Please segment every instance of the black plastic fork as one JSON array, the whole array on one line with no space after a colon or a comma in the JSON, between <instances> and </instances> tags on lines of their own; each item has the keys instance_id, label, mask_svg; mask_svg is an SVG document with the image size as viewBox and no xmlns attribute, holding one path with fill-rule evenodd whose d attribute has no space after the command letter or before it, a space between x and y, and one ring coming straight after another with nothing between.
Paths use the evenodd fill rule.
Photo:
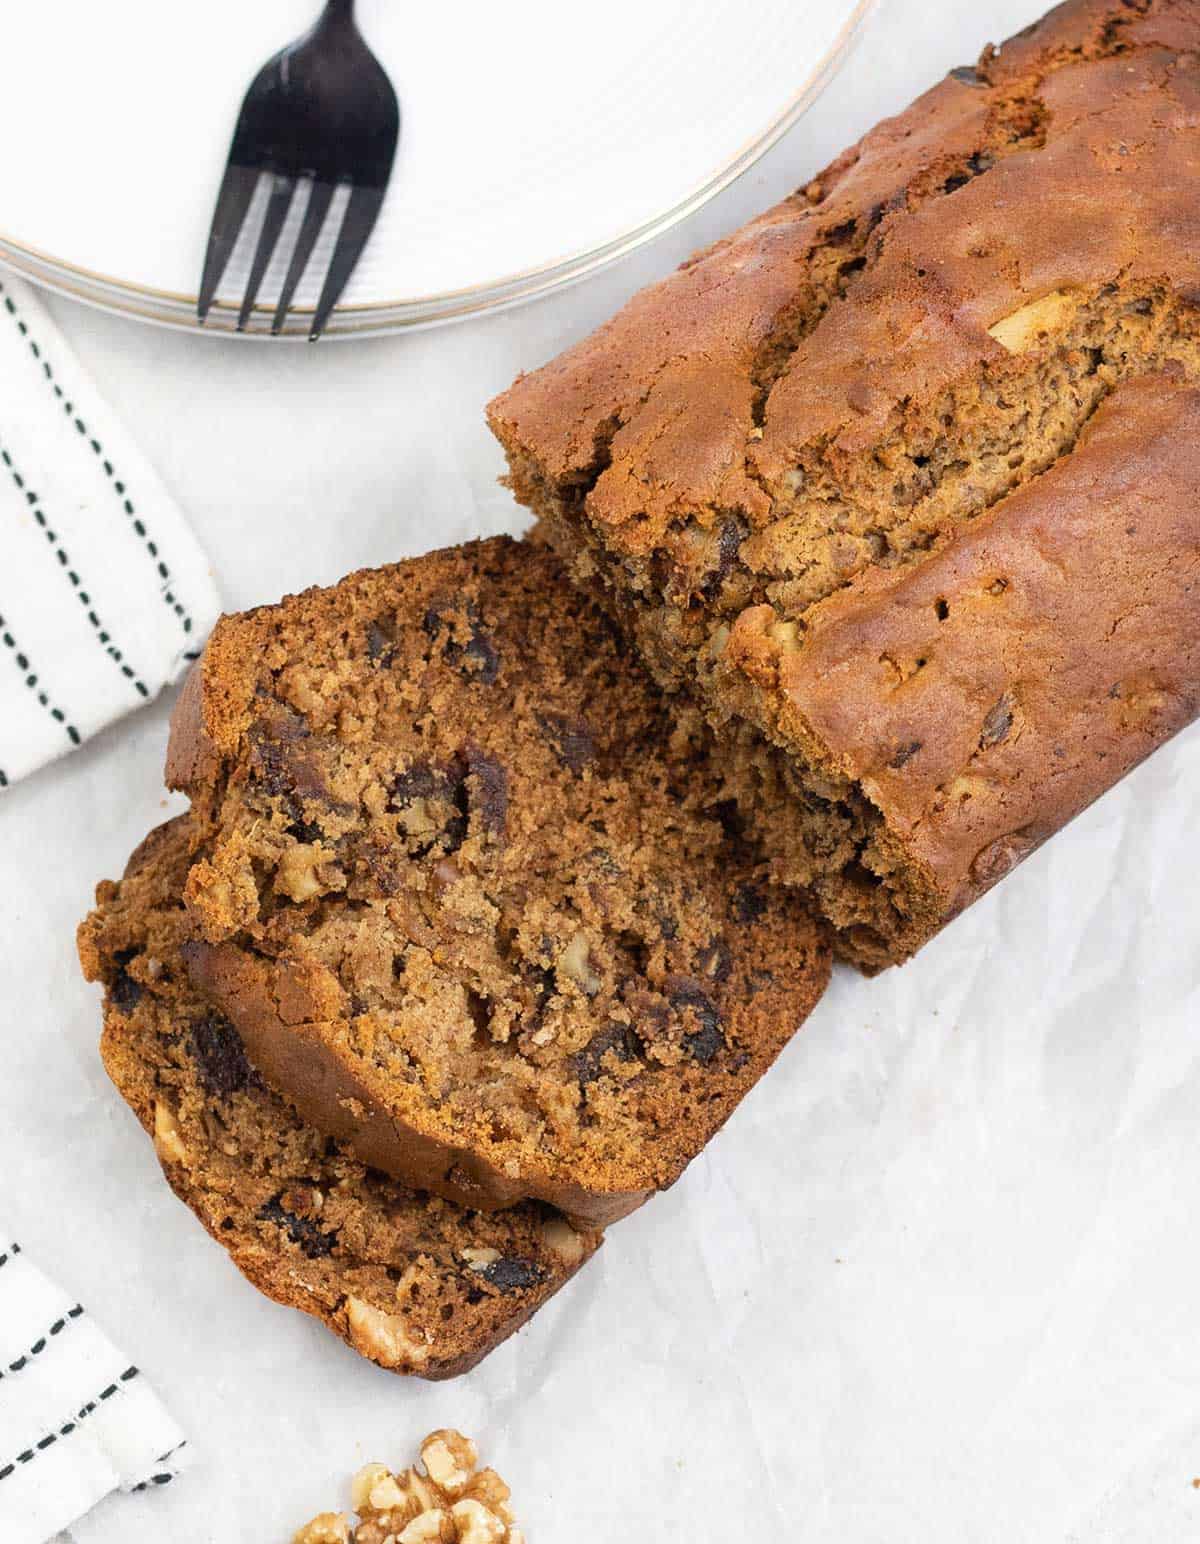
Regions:
<instances>
[{"instance_id":1,"label":"black plastic fork","mask_svg":"<svg viewBox=\"0 0 1200 1544\"><path fill-rule=\"evenodd\" d=\"M243 100L211 226L197 305L199 321L205 321L262 176L271 178L268 203L237 321L237 330L244 332L300 182L309 182L308 202L271 324L272 335L280 332L339 185L349 185L349 199L309 332L311 341L320 335L366 245L382 205L400 134L400 107L392 84L355 25L353 0L329 0L312 30L272 58L260 71Z\"/></svg>"}]
</instances>

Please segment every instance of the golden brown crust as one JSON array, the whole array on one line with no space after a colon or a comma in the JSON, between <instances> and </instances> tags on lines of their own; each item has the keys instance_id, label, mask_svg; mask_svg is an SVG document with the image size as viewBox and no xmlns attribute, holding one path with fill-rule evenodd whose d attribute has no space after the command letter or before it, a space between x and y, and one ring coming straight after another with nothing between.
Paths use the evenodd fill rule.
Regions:
<instances>
[{"instance_id":1,"label":"golden brown crust","mask_svg":"<svg viewBox=\"0 0 1200 1544\"><path fill-rule=\"evenodd\" d=\"M489 406L489 421L511 456L533 455L541 476L588 492L587 514L621 550L639 551L683 509L765 509L758 471L782 460L795 442L863 423L863 412L886 412L905 390L925 389L925 371L951 376L968 360L1000 354L985 329L1028 296L1119 272L1130 260L1155 276L1195 270L1194 168L1195 68L1171 50L1200 48L1200 12L1194 0L1129 6L1118 0L1070 0L975 67L953 72L895 118L884 120L808 185L639 294L596 332L516 383ZM852 254L849 267L794 333L818 259L830 248ZM769 357L777 345L786 351L777 374ZM1054 143L1039 144L1053 115Z\"/></svg>"},{"instance_id":2,"label":"golden brown crust","mask_svg":"<svg viewBox=\"0 0 1200 1544\"><path fill-rule=\"evenodd\" d=\"M469 1150L431 1138L376 1105L357 1058L346 1052L336 1022L306 1017L303 1010L285 1013L287 999L298 1006L307 994L299 978L300 962L270 962L229 944L213 945L194 939L183 945L182 954L192 981L237 1025L253 1062L273 1086L284 1090L305 1118L327 1134L349 1144L364 1163L465 1206L491 1211L511 1206L526 1196L525 1186ZM557 1204L566 1214L597 1227L617 1220L646 1199L649 1192L618 1195L600 1200L575 1184L563 1183L556 1187Z\"/></svg>"},{"instance_id":3,"label":"golden brown crust","mask_svg":"<svg viewBox=\"0 0 1200 1544\"><path fill-rule=\"evenodd\" d=\"M168 785L184 790L210 779L217 772L221 759L233 749L250 721L253 676L246 671L247 657L264 642L263 611L269 609L260 607L241 613L223 615L216 624L201 657L190 672L172 715L167 761Z\"/></svg>"},{"instance_id":4,"label":"golden brown crust","mask_svg":"<svg viewBox=\"0 0 1200 1544\"><path fill-rule=\"evenodd\" d=\"M1152 452L1153 475L1175 501L1176 515L1140 528L1127 558L1148 588L1188 559L1192 537L1182 512L1192 473L1188 450L1157 437L1164 417L1188 413L1172 382L1200 377L1200 3L1196 0L1071 0L972 68L957 70L897 118L882 123L810 185L638 297L608 325L495 400L489 418L509 457L512 484L583 587L603 591L662 682L698 691L731 756L743 810L769 843L776 877L813 887L847 954L872 967L906 957L1014 861L1098 795L1195 709L1195 658L1181 605L1165 598L1163 628L1143 642L1146 670L1170 683L1152 732L1092 700L1090 680L1056 703L1069 725L1056 741L1027 738L1018 810L1006 780L985 779L950 817L944 791L958 770L918 792L919 760L876 768L879 726L932 693L935 670L883 712L873 638L904 627L904 599L940 582L970 550L974 523L996 544L1011 519L1010 558L1034 590L1042 580L1028 526L1040 499L1068 498L1071 479L1097 476L1112 529L1137 506L1117 453ZM974 635L964 621L936 632L958 671L979 680L940 702L968 713L936 742L966 752L980 734L972 693L1001 672L976 649L1001 650L1021 676L1036 651L1075 661L1087 641L1094 674L1107 667L1088 620L1124 606L1133 579L1085 562L1076 530L1075 605L1056 608L1058 636L1009 598ZM837 660L836 702L827 672L834 641L863 651ZM932 723L912 731L933 771ZM783 755L786 765L759 778L751 765ZM997 767L1016 754L1016 741L989 752Z\"/></svg>"},{"instance_id":5,"label":"golden brown crust","mask_svg":"<svg viewBox=\"0 0 1200 1544\"><path fill-rule=\"evenodd\" d=\"M1073 454L965 528L924 563L873 578L824 604L814 614L805 647L780 663L780 688L880 810L914 862L934 877L946 916L956 914L1200 711L1200 388L1159 376L1122 384L1100 407Z\"/></svg>"},{"instance_id":6,"label":"golden brown crust","mask_svg":"<svg viewBox=\"0 0 1200 1544\"><path fill-rule=\"evenodd\" d=\"M188 672L171 714L168 750L165 767L165 780L169 788L182 789L201 785L213 778L218 764L218 758L202 721L203 682L201 661L197 661Z\"/></svg>"},{"instance_id":7,"label":"golden brown crust","mask_svg":"<svg viewBox=\"0 0 1200 1544\"><path fill-rule=\"evenodd\" d=\"M245 1276L271 1299L317 1317L351 1346L389 1370L440 1380L466 1371L518 1327L583 1264L600 1242L596 1232L575 1230L548 1209L527 1203L497 1217L479 1216L374 1175L349 1153L307 1126L257 1078L232 1027L190 986L178 952L189 928L180 896L194 834L183 816L153 831L131 857L122 881L97 886L97 908L79 928L79 953L85 976L105 984L103 1057L113 1082L153 1141L167 1181Z\"/></svg>"}]
</instances>

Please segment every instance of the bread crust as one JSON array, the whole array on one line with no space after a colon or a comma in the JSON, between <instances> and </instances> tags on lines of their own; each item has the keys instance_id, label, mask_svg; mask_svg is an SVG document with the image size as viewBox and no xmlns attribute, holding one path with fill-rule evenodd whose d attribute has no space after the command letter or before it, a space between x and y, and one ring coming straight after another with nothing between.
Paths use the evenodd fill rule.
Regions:
<instances>
[{"instance_id":1,"label":"bread crust","mask_svg":"<svg viewBox=\"0 0 1200 1544\"><path fill-rule=\"evenodd\" d=\"M888 574L828 602L814 619L805 650L782 661L778 680L790 704L869 795L912 861L933 879L943 922L956 915L1200 712L1200 388L1169 377L1146 377L1118 386L1096 413L1072 455L974 521L923 564ZM928 662L897 690L896 674L920 658Z\"/></svg>"},{"instance_id":2,"label":"bread crust","mask_svg":"<svg viewBox=\"0 0 1200 1544\"><path fill-rule=\"evenodd\" d=\"M350 1146L364 1163L464 1206L492 1212L511 1206L529 1195L529 1179L514 1180L479 1154L426 1135L394 1113L381 1109L359 1072L357 1060L341 1051L337 1023L304 1017L313 999L296 962L267 962L230 945L191 940L181 950L190 978L238 1026L252 1059L273 1086L287 1091L288 1097L312 1124ZM633 1211L649 1197L650 1190L599 1194L562 1180L539 1187L540 1196L583 1225L602 1228ZM293 1011L285 1017L283 1003L290 1003Z\"/></svg>"},{"instance_id":3,"label":"bread crust","mask_svg":"<svg viewBox=\"0 0 1200 1544\"><path fill-rule=\"evenodd\" d=\"M387 1370L439 1381L466 1372L519 1327L591 1257L601 1240L597 1231L575 1231L548 1210L528 1203L498 1218L481 1217L368 1174L350 1154L309 1129L254 1076L231 1029L189 985L178 951L188 928L181 898L193 837L189 815L154 829L131 856L121 882L101 882L95 910L80 926L77 943L84 976L105 986L102 1056L112 1081L154 1143L165 1179L243 1274L270 1299L316 1317L349 1346ZM402 1295L407 1272L418 1271L430 1311Z\"/></svg>"},{"instance_id":4,"label":"bread crust","mask_svg":"<svg viewBox=\"0 0 1200 1544\"><path fill-rule=\"evenodd\" d=\"M803 189L632 300L614 320L501 395L488 409L518 498L534 509L580 587L602 594L664 685L697 691L727 744L751 730L789 763L799 823L808 798L841 801L857 847L829 873L779 809L756 808L752 777L738 795L771 844L777 878L813 887L846 955L871 968L903 959L1196 712L1195 610L1173 590L1130 631L1131 594L1189 566L1196 532L1187 515L1195 470L1191 401L1182 383L1200 379L1200 4L1195 0L1070 0L972 67L956 70L896 118L880 124ZM952 593L990 552L1013 582L989 615ZM1089 496L1095 504L1093 544L1119 539L1125 568L1087 560ZM1137 712L1117 712L1102 693L1141 672ZM982 719L1009 698L1020 727L995 742ZM1050 596L1044 556L1051 546L1072 577L1070 593ZM950 607L942 626L915 627L913 606ZM884 658L919 631L924 642L897 671ZM1150 511L1129 467L1148 477L1165 505ZM1038 679L1069 667L1076 696ZM1103 617L1120 631L1106 647L1095 626ZM872 885L885 904L857 906ZM1061 515L1068 530L1039 537Z\"/></svg>"},{"instance_id":5,"label":"bread crust","mask_svg":"<svg viewBox=\"0 0 1200 1544\"><path fill-rule=\"evenodd\" d=\"M201 786L215 775L219 760L215 748L203 722L202 711L204 685L202 664L199 659L189 670L171 713L167 756L165 766L165 782L170 789L182 789Z\"/></svg>"},{"instance_id":6,"label":"bread crust","mask_svg":"<svg viewBox=\"0 0 1200 1544\"><path fill-rule=\"evenodd\" d=\"M175 712L169 755L170 776L191 795L204 833L187 887L197 935L184 952L193 981L236 1023L262 1073L318 1127L346 1141L372 1166L464 1205L495 1210L534 1196L593 1228L620 1218L674 1180L785 1045L825 988L830 954L821 928L794 894L757 891L758 860L710 813L724 792L677 708L674 723L644 673L614 647L610 627L594 608L580 608L549 549L500 540L433 554L221 622ZM467 1059L481 1042L500 1087L490 1106L468 1111L426 1091L443 1076L415 1037L426 1003L464 990L464 1003L441 1017L436 1035ZM544 1124L531 1141L506 1116L551 1059L561 1082L539 1095ZM302 826L301 852L338 887L304 903L288 876ZM421 852L411 859L409 795L420 784ZM350 978L366 950L373 960L370 989L360 1001ZM442 632L443 594L456 596L453 631ZM556 1001L575 1016L565 1025L542 1016ZM601 938L607 964L593 969L590 938Z\"/></svg>"}]
</instances>

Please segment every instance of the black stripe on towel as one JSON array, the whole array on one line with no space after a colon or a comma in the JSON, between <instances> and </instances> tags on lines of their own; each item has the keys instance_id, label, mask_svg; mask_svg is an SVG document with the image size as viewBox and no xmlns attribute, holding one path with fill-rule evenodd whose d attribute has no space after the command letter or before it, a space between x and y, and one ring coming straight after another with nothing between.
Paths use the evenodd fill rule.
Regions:
<instances>
[{"instance_id":1,"label":"black stripe on towel","mask_svg":"<svg viewBox=\"0 0 1200 1544\"><path fill-rule=\"evenodd\" d=\"M152 1474L147 1480L140 1482L132 1487L132 1493L138 1493L143 1492L152 1487L161 1487L171 1483L176 1476L174 1470Z\"/></svg>"},{"instance_id":2,"label":"black stripe on towel","mask_svg":"<svg viewBox=\"0 0 1200 1544\"><path fill-rule=\"evenodd\" d=\"M151 694L145 683L125 660L122 651L115 645L92 605L89 593L83 589L79 574L72 565L68 554L49 525L37 494L28 488L25 479L15 466L8 450L0 446L0 458L27 504L34 519L46 537L57 558L59 567L72 586L99 641L125 678L130 681L141 696L148 699Z\"/></svg>"},{"instance_id":3,"label":"black stripe on towel","mask_svg":"<svg viewBox=\"0 0 1200 1544\"><path fill-rule=\"evenodd\" d=\"M26 687L35 694L39 702L56 722L61 725L73 745L79 745L82 741L78 729L68 721L62 709L52 705L46 692L39 688L37 674L32 668L29 658L19 647L4 617L0 613L0 640L13 656L14 662L23 674Z\"/></svg>"},{"instance_id":4,"label":"black stripe on towel","mask_svg":"<svg viewBox=\"0 0 1200 1544\"><path fill-rule=\"evenodd\" d=\"M159 1470L132 1487L132 1493L138 1493L143 1492L151 1488L159 1488L168 1484L176 1477L178 1470ZM178 1444L160 1456L155 1461L157 1465L163 1465L180 1452L187 1444L186 1439L182 1439Z\"/></svg>"},{"instance_id":5,"label":"black stripe on towel","mask_svg":"<svg viewBox=\"0 0 1200 1544\"><path fill-rule=\"evenodd\" d=\"M0 1483L10 1477L19 1467L32 1461L41 1453L61 1439L68 1437L103 1403L115 1395L121 1387L139 1375L139 1370L132 1365L122 1373L117 1381L109 1385L79 1410L73 1419L68 1421L57 1431L51 1433L17 1455L15 1459L0 1468Z\"/></svg>"},{"instance_id":6,"label":"black stripe on towel","mask_svg":"<svg viewBox=\"0 0 1200 1544\"><path fill-rule=\"evenodd\" d=\"M194 625L191 616L176 598L171 588L171 572L161 557L156 542L151 538L128 493L125 483L119 479L100 442L90 434L86 422L76 414L75 406L66 396L42 350L30 333L29 327L1 280L0 291L6 313L15 324L41 368L44 377L69 419L100 461L105 474L134 529L155 564L158 575L166 587L162 591L163 598L180 620L184 633L190 633Z\"/></svg>"},{"instance_id":7,"label":"black stripe on towel","mask_svg":"<svg viewBox=\"0 0 1200 1544\"><path fill-rule=\"evenodd\" d=\"M28 1351L0 1371L0 1379L19 1372L33 1359L42 1353L53 1338L57 1336L71 1323L83 1315L84 1311L82 1305L76 1304L50 1326L46 1333L36 1341Z\"/></svg>"}]
</instances>

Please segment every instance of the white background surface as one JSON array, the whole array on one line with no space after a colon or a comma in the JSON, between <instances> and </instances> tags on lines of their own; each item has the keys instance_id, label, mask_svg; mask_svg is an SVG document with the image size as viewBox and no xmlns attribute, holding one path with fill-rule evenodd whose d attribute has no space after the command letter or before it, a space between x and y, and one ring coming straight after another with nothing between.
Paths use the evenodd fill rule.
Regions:
<instances>
[{"instance_id":1,"label":"white background surface","mask_svg":"<svg viewBox=\"0 0 1200 1544\"><path fill-rule=\"evenodd\" d=\"M118 1501L76 1536L86 1544L281 1544L313 1512L342 1500L344 1476L366 1458L404 1462L425 1430L460 1424L511 1483L531 1544L784 1539L802 1544L1174 1544L1200 1531L1200 1267L1194 1212L1200 1185L1200 966L1197 961L1200 733L1183 734L904 968L869 983L843 972L806 1029L679 1186L612 1231L599 1259L526 1330L466 1379L444 1386L397 1380L363 1363L312 1322L257 1297L161 1183L150 1145L108 1087L96 1054L98 996L79 979L70 937L98 876L118 874L131 847L169 808L159 785L167 707L153 707L11 793L0 808L0 994L8 1021L0 1084L0 1209L29 1249L83 1300L149 1373L202 1450L200 1464L164 1493ZM634 288L807 176L878 116L1033 16L1038 0L886 0L833 90L765 164L677 234L598 280L530 309L404 340L284 349L154 333L54 302L54 313L195 522L230 605L246 605L362 565L517 523L480 410L491 393L600 321Z\"/></svg>"}]
</instances>

